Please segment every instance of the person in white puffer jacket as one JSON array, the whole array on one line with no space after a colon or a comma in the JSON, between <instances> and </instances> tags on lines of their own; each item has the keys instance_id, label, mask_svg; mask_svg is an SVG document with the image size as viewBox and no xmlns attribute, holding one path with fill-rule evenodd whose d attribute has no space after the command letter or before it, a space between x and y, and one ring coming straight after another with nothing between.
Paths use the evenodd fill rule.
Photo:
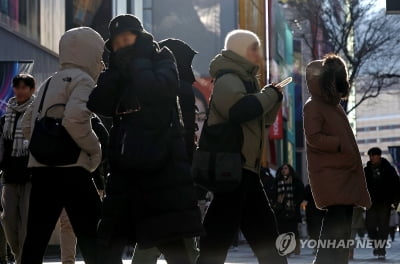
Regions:
<instances>
[{"instance_id":1,"label":"person in white puffer jacket","mask_svg":"<svg viewBox=\"0 0 400 264\"><path fill-rule=\"evenodd\" d=\"M65 166L50 167L40 163L30 154L28 167L32 168L32 187L26 237L22 254L22 263L42 263L44 254L52 232L63 208L65 208L74 229L85 263L95 263L97 258L96 249L96 240L97 224L100 218L101 203L90 175L97 167L101 160L101 146L97 137L92 129L90 119L92 114L86 107L89 95L94 88L98 77L103 68L102 58L104 42L101 36L91 28L85 27L68 30L61 38L59 45L60 70L51 77L43 106L42 117L47 109L56 104L65 104L65 107L52 107L47 116L63 119L62 124L81 150L76 163ZM25 137L30 140L33 132L40 102L42 98L44 89L40 89L37 98L27 110L22 121L22 127Z\"/></svg>"}]
</instances>

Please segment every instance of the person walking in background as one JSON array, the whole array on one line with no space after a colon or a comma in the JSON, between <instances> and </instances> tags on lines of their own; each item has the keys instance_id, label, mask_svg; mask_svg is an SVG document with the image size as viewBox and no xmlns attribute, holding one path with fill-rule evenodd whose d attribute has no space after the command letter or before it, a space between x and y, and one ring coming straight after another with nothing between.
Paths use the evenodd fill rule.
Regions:
<instances>
[{"instance_id":1,"label":"person walking in background","mask_svg":"<svg viewBox=\"0 0 400 264\"><path fill-rule=\"evenodd\" d=\"M285 233L292 232L295 234L297 245L295 252L296 256L300 254L300 249L298 225L302 220L300 210L300 206L304 198L304 186L300 178L297 177L294 168L289 164L285 164L279 168L278 167L275 183L276 196L274 200L274 209L278 224L279 233Z\"/></svg>"},{"instance_id":2,"label":"person walking in background","mask_svg":"<svg viewBox=\"0 0 400 264\"><path fill-rule=\"evenodd\" d=\"M261 43L257 35L250 31L244 30L234 30L225 37L225 49L213 59L210 66L211 77L216 78L213 93L213 97L210 107L208 121L208 126L225 122L233 122L240 125L244 138L241 152L245 160L242 170L242 179L239 185L235 190L228 192L216 192L204 220L206 234L200 238L200 256L197 264L223 264L228 251L239 229L241 230L260 263L287 263L285 257L279 256L275 244L278 233L274 214L269 203L260 180L260 160L262 151L265 127L271 125L275 119L283 98L282 87L267 86L260 90L256 76L259 69L258 65L261 61Z\"/></svg>"},{"instance_id":3,"label":"person walking in background","mask_svg":"<svg viewBox=\"0 0 400 264\"><path fill-rule=\"evenodd\" d=\"M351 235L351 239L354 240L356 239L356 235L359 234L359 235L362 240L364 235L363 233L365 229L365 212L364 208L359 207L355 207L354 209L353 207L352 226ZM354 246L351 246L350 249L349 255L349 259L352 260L354 259Z\"/></svg>"},{"instance_id":4,"label":"person walking in background","mask_svg":"<svg viewBox=\"0 0 400 264\"><path fill-rule=\"evenodd\" d=\"M3 188L2 189L1 203L3 209L1 215L4 232L13 255L17 264L21 264L21 257L22 249L26 233L26 228L28 217L29 200L31 188L31 171L28 167L29 152L28 149L28 142L22 132L21 120L23 115L34 99L35 85L35 80L30 74L19 74L13 78L13 90L15 97L10 99L7 106L6 113L0 120L1 126L0 130L1 134L0 143L0 167L3 172L2 177Z\"/></svg>"},{"instance_id":5,"label":"person walking in background","mask_svg":"<svg viewBox=\"0 0 400 264\"><path fill-rule=\"evenodd\" d=\"M305 188L304 200L305 204L305 209L307 228L309 239L314 241L318 241L320 234L322 223L323 218L326 212L317 208L313 197L311 189L310 184L307 184ZM317 248L314 248L312 253L316 254Z\"/></svg>"},{"instance_id":6,"label":"person walking in background","mask_svg":"<svg viewBox=\"0 0 400 264\"><path fill-rule=\"evenodd\" d=\"M106 47L110 52L110 65L100 76L96 87L90 96L88 108L97 114L113 117L113 127L110 133L110 173L106 187L106 196L103 202L103 214L99 226L99 263L120 263L124 248L128 244L138 244L139 249L157 247L164 255L168 263L190 264L190 258L183 239L198 236L202 231L200 211L198 207L185 144L181 131L177 106L178 75L174 56L168 48L159 48L152 35L144 30L141 21L132 15L121 15L112 19L109 25L110 38L106 43Z\"/></svg>"},{"instance_id":7,"label":"person walking in background","mask_svg":"<svg viewBox=\"0 0 400 264\"><path fill-rule=\"evenodd\" d=\"M400 186L399 178L395 169L386 159L382 157L382 153L381 149L375 147L370 149L368 153L370 160L364 170L365 172L369 192L371 196L372 204L371 208L366 213L366 225L369 238L374 241L373 244L374 247L373 252L374 256L378 256L380 259L384 259L386 254L386 240L388 239L390 214L391 208L396 208L399 201L400 191ZM379 244L384 241L383 245Z\"/></svg>"},{"instance_id":8,"label":"person walking in background","mask_svg":"<svg viewBox=\"0 0 400 264\"><path fill-rule=\"evenodd\" d=\"M77 162L63 166L49 166L36 160L31 151L29 166L32 170L32 188L27 229L27 234L22 253L22 264L37 264L42 263L44 254L51 235L63 208L65 208L77 238L77 243L82 253L85 263L89 264L96 263L97 259L96 245L97 225L100 218L101 203L91 177L91 173L97 168L101 161L101 148L99 140L92 129L91 122L91 113L86 106L88 98L103 67L102 58L104 42L100 35L91 28L81 27L65 32L59 42L59 52L60 71L56 73L43 84L36 99L26 112L22 121L22 126L25 137L34 141L36 122L36 117L42 118L49 115L55 118L62 118L62 125L69 136L76 144L78 148ZM41 106L45 109L39 114ZM64 157L53 157L59 159Z\"/></svg>"},{"instance_id":9,"label":"person walking in background","mask_svg":"<svg viewBox=\"0 0 400 264\"><path fill-rule=\"evenodd\" d=\"M312 61L306 68L306 78L308 89L311 94L303 109L304 117L304 126L310 186L317 208L326 210L319 240L328 240L345 241L350 239L353 209L353 205L367 208L371 207L371 200L368 192L359 150L353 133L345 112L340 104L341 99L349 94L350 86L348 80L348 74L346 65L342 58L333 54L325 55L323 60ZM320 247L317 252L314 264L339 264L348 263L349 248L341 247Z\"/></svg>"}]
</instances>

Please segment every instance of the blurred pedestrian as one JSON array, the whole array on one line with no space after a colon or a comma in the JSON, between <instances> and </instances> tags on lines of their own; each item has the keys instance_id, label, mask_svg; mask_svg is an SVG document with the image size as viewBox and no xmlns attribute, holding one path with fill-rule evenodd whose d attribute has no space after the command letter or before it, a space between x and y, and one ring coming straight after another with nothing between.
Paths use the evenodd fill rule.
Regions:
<instances>
[{"instance_id":1,"label":"blurred pedestrian","mask_svg":"<svg viewBox=\"0 0 400 264\"><path fill-rule=\"evenodd\" d=\"M164 255L168 263L190 263L190 258L185 245L184 238L190 238L202 233L201 218L190 170L190 164L181 131L177 106L178 75L174 56L168 48L159 48L152 35L144 30L141 21L132 15L121 15L112 19L109 25L110 37L105 46L110 52L110 64L107 70L101 74L96 88L91 95L88 104L88 108L99 114L113 117L113 127L110 134L110 173L106 187L106 196L103 202L103 214L99 227L100 258L98 263L120 263L124 247L129 244L134 244L143 249L157 247Z\"/></svg>"},{"instance_id":2,"label":"blurred pedestrian","mask_svg":"<svg viewBox=\"0 0 400 264\"><path fill-rule=\"evenodd\" d=\"M374 247L373 254L379 258L384 260L386 253L386 241L388 238L390 227L389 229L390 214L392 207L396 208L399 201L400 189L399 184L400 186L399 178L395 169L386 159L382 157L382 153L381 149L374 147L369 150L368 153L370 160L364 170L365 172L369 192L371 196L372 204L371 208L366 213L366 224L369 238L374 241L373 245Z\"/></svg>"},{"instance_id":3,"label":"blurred pedestrian","mask_svg":"<svg viewBox=\"0 0 400 264\"><path fill-rule=\"evenodd\" d=\"M243 135L242 153L244 160L242 171L242 179L237 188L232 191L214 193L214 198L207 212L204 222L206 234L200 239L200 256L197 264L213 264L224 263L228 251L239 229L241 230L260 263L287 263L286 258L278 255L275 243L278 233L274 214L269 203L260 180L260 161L264 139L265 127L273 123L280 108L282 99L282 87L267 86L260 90L257 75L262 58L261 54L262 48L258 36L252 32L245 30L234 30L225 37L225 49L213 59L210 66L210 75L216 79L213 92L213 97L210 107L208 119L208 127L228 121L240 125Z\"/></svg>"},{"instance_id":4,"label":"blurred pedestrian","mask_svg":"<svg viewBox=\"0 0 400 264\"><path fill-rule=\"evenodd\" d=\"M304 124L307 146L307 156L310 185L317 207L326 210L320 236L321 241L335 240L339 244L341 240L346 241L350 238L353 210L353 206L370 207L371 203L367 188L359 150L353 133L345 112L340 104L341 99L348 95L350 88L346 63L337 55L329 54L322 60L313 61L306 67L306 76L307 84L311 97L304 106ZM348 263L349 248L338 247L319 247L314 264L337 264Z\"/></svg>"},{"instance_id":5,"label":"blurred pedestrian","mask_svg":"<svg viewBox=\"0 0 400 264\"><path fill-rule=\"evenodd\" d=\"M296 255L300 255L300 249L298 225L302 220L300 209L300 206L304 199L304 186L302 180L298 177L296 175L294 168L289 164L285 164L278 169L275 184L276 196L275 198L274 209L278 224L278 229L281 234L290 232L294 232L298 247L294 250Z\"/></svg>"},{"instance_id":6,"label":"blurred pedestrian","mask_svg":"<svg viewBox=\"0 0 400 264\"><path fill-rule=\"evenodd\" d=\"M7 106L6 113L1 119L1 139L0 146L1 158L2 182L3 184L1 202L3 209L1 216L5 235L14 257L17 264L21 263L21 257L22 249L26 233L26 228L28 215L29 199L31 188L31 171L28 167L29 152L28 149L28 142L22 132L21 120L23 115L28 107L34 101L35 84L35 80L30 74L19 74L13 78L13 91L15 96L10 99Z\"/></svg>"},{"instance_id":7,"label":"blurred pedestrian","mask_svg":"<svg viewBox=\"0 0 400 264\"><path fill-rule=\"evenodd\" d=\"M36 116L41 120L46 117L62 118L62 124L67 134L78 147L78 156L76 161L71 161L76 157L69 157L71 164L56 166L40 163L30 150L29 166L32 170L32 188L27 229L27 234L23 250L22 259L22 264L35 263L42 263L44 255L50 236L64 207L77 237L77 242L86 264L96 263L97 259L96 245L97 225L100 218L100 208L101 204L90 174L99 166L101 159L101 147L98 139L91 126L91 113L86 106L88 98L103 67L102 58L104 42L100 35L91 28L81 27L66 31L60 40L59 57L61 69L42 85L37 98L25 114L22 123L24 135L33 142L39 135L33 133L38 123ZM57 163L64 164L64 157L61 155L54 158ZM40 159L46 162L50 158L46 155L46 160ZM39 111L42 106L45 111Z\"/></svg>"},{"instance_id":8,"label":"blurred pedestrian","mask_svg":"<svg viewBox=\"0 0 400 264\"><path fill-rule=\"evenodd\" d=\"M364 237L361 235L365 230L365 209L360 207L354 207L353 209L352 224L351 239L354 240L356 239L356 235L359 234L361 239ZM354 245L350 247L349 259L352 260L354 259Z\"/></svg>"}]
</instances>

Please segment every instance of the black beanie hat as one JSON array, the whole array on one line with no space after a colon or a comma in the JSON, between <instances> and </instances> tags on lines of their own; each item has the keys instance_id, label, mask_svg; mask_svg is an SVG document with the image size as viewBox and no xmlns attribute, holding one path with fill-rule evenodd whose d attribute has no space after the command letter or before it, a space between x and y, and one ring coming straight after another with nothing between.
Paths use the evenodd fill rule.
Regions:
<instances>
[{"instance_id":1,"label":"black beanie hat","mask_svg":"<svg viewBox=\"0 0 400 264\"><path fill-rule=\"evenodd\" d=\"M123 14L125 15L120 15L113 18L110 22L108 28L110 36L110 38L106 41L105 46L109 51L112 51L111 41L119 34L125 32L130 31L134 33L139 34L143 32L144 30L141 22L136 16L129 14Z\"/></svg>"}]
</instances>

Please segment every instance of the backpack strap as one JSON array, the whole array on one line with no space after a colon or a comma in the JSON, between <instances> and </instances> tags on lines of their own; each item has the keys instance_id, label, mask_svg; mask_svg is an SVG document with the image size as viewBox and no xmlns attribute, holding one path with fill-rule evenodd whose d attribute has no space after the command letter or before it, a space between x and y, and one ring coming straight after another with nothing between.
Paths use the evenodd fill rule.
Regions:
<instances>
[{"instance_id":1,"label":"backpack strap","mask_svg":"<svg viewBox=\"0 0 400 264\"><path fill-rule=\"evenodd\" d=\"M251 81L246 81L241 78L240 77L237 73L236 71L228 69L224 70L221 70L217 72L213 81L214 83L225 74L229 74L231 73L236 75L240 78L244 85L247 93L255 93L257 90L256 85ZM213 96L211 94L211 96L208 109L207 110L206 116L207 120L208 120L210 108L211 108Z\"/></svg>"},{"instance_id":2,"label":"backpack strap","mask_svg":"<svg viewBox=\"0 0 400 264\"><path fill-rule=\"evenodd\" d=\"M41 114L44 102L45 97L49 86L50 81L52 78L51 76L47 81L45 85L44 92L43 92L41 100L39 105L38 112L38 117Z\"/></svg>"},{"instance_id":3,"label":"backpack strap","mask_svg":"<svg viewBox=\"0 0 400 264\"><path fill-rule=\"evenodd\" d=\"M214 82L219 78L226 74L232 73L233 74L237 75L242 81L245 87L247 93L255 93L257 90L255 83L251 81L247 81L242 79L237 73L236 71L230 70L220 70L222 71L218 71L214 79Z\"/></svg>"}]
</instances>

